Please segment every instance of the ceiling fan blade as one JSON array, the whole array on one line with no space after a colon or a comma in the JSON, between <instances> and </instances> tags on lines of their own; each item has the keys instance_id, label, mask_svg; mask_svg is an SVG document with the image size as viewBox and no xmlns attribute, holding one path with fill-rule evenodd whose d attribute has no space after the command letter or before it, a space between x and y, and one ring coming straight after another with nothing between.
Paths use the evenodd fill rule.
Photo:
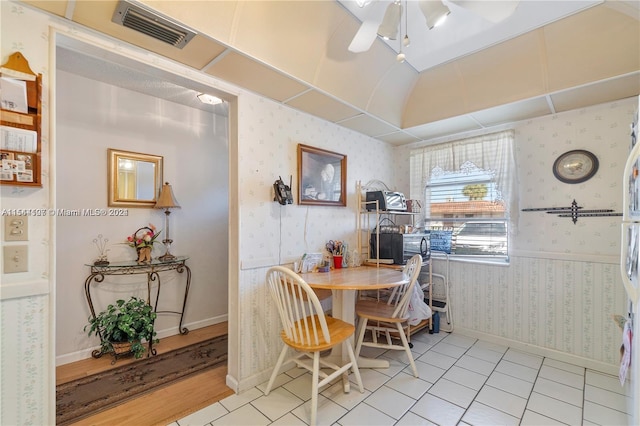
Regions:
<instances>
[{"instance_id":1,"label":"ceiling fan blade","mask_svg":"<svg viewBox=\"0 0 640 426\"><path fill-rule=\"evenodd\" d=\"M491 1L463 0L448 0L452 3L468 10L482 17L483 18L495 23L499 22L511 16L519 4L519 0Z\"/></svg>"},{"instance_id":2,"label":"ceiling fan blade","mask_svg":"<svg viewBox=\"0 0 640 426\"><path fill-rule=\"evenodd\" d=\"M360 27L356 33L349 46L348 50L355 53L364 52L368 50L376 39L379 26L382 21L388 2L381 1L377 1L364 7L367 7L367 12Z\"/></svg>"},{"instance_id":3,"label":"ceiling fan blade","mask_svg":"<svg viewBox=\"0 0 640 426\"><path fill-rule=\"evenodd\" d=\"M348 50L352 52L357 53L363 52L369 50L375 39L377 35L377 30L379 25L377 22L369 21L364 21L361 25L358 31L355 35L350 44Z\"/></svg>"}]
</instances>

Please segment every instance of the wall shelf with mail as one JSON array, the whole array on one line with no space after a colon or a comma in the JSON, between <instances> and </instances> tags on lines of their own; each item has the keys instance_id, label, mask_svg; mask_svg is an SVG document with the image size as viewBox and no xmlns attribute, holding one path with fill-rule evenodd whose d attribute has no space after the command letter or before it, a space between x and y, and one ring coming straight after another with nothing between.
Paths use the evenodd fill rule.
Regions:
<instances>
[{"instance_id":1,"label":"wall shelf with mail","mask_svg":"<svg viewBox=\"0 0 640 426\"><path fill-rule=\"evenodd\" d=\"M42 75L34 73L29 67L28 62L19 51L10 56L7 62L0 67L0 184L5 185L42 187L41 168L41 121Z\"/></svg>"}]
</instances>

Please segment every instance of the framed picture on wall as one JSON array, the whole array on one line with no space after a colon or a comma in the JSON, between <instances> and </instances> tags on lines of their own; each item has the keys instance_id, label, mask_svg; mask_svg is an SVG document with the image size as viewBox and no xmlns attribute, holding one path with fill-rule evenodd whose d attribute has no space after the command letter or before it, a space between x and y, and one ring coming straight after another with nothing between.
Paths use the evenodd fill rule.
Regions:
<instances>
[{"instance_id":1,"label":"framed picture on wall","mask_svg":"<svg viewBox=\"0 0 640 426\"><path fill-rule=\"evenodd\" d=\"M346 206L346 185L347 159L345 155L298 143L298 203L301 205Z\"/></svg>"}]
</instances>

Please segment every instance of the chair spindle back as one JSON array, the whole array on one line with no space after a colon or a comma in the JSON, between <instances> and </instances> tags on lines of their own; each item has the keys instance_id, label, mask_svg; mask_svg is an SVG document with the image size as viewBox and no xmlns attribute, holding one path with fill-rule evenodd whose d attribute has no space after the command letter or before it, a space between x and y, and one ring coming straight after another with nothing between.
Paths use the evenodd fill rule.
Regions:
<instances>
[{"instance_id":1,"label":"chair spindle back","mask_svg":"<svg viewBox=\"0 0 640 426\"><path fill-rule=\"evenodd\" d=\"M318 298L309 285L293 271L285 267L277 266L269 269L267 273L267 284L279 313L284 331L287 338L301 345L318 345L322 338L325 342L330 343L330 337L323 309Z\"/></svg>"},{"instance_id":2,"label":"chair spindle back","mask_svg":"<svg viewBox=\"0 0 640 426\"><path fill-rule=\"evenodd\" d=\"M419 255L415 255L409 260L403 269L403 274L409 279L408 283L394 288L387 304L396 306L393 315L394 318L402 318L406 317L410 302L413 288L416 284L421 269L422 261L422 257Z\"/></svg>"}]
</instances>

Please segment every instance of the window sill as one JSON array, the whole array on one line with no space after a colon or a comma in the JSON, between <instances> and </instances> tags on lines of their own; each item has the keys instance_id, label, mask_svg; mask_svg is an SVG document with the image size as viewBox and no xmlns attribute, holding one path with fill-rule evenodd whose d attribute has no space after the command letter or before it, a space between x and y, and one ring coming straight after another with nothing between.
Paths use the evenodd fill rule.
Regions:
<instances>
[{"instance_id":1,"label":"window sill","mask_svg":"<svg viewBox=\"0 0 640 426\"><path fill-rule=\"evenodd\" d=\"M484 257L476 256L454 255L449 255L442 253L438 253L432 252L432 259L437 260L448 260L452 262L468 263L488 265L498 266L502 267L506 267L510 265L509 257Z\"/></svg>"}]
</instances>

